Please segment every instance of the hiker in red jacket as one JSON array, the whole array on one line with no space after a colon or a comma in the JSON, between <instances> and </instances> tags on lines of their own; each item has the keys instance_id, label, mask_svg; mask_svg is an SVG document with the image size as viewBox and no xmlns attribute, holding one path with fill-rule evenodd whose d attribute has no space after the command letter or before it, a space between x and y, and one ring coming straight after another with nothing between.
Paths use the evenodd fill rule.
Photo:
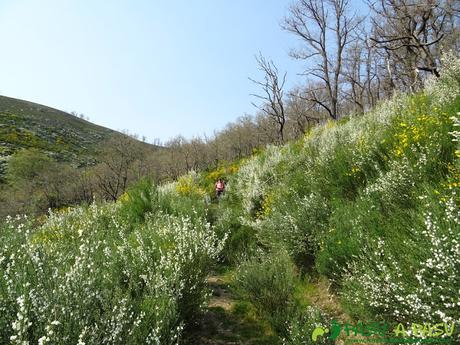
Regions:
<instances>
[{"instance_id":1,"label":"hiker in red jacket","mask_svg":"<svg viewBox=\"0 0 460 345\"><path fill-rule=\"evenodd\" d=\"M225 189L225 184L221 178L219 178L216 183L215 185L216 195L219 198L223 193Z\"/></svg>"}]
</instances>

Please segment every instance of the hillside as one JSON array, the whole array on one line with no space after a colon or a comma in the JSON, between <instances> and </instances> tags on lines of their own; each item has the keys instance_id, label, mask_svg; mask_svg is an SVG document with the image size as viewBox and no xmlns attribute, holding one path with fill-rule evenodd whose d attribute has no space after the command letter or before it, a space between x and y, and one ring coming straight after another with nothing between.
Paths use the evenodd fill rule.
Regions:
<instances>
[{"instance_id":1,"label":"hillside","mask_svg":"<svg viewBox=\"0 0 460 345\"><path fill-rule=\"evenodd\" d=\"M95 163L95 153L99 145L110 137L116 135L125 135L115 131L95 124L62 111L42 105L9 97L0 96L0 174L3 169L8 156L22 148L37 148L59 161L67 161L78 167Z\"/></svg>"},{"instance_id":2,"label":"hillside","mask_svg":"<svg viewBox=\"0 0 460 345\"><path fill-rule=\"evenodd\" d=\"M438 80L429 82L425 90L416 94L397 94L368 113L317 126L299 140L282 146L270 146L251 157L213 171L191 172L174 182L157 186L142 180L114 203L96 203L55 212L36 221L26 217L8 218L0 228L0 264L4 272L0 277L0 343L143 344L273 344L294 345L360 343L430 343L441 339L458 345L460 316L460 130L460 59L452 58ZM228 182L225 194L217 201L213 194L213 184L220 175Z\"/></svg>"}]
</instances>

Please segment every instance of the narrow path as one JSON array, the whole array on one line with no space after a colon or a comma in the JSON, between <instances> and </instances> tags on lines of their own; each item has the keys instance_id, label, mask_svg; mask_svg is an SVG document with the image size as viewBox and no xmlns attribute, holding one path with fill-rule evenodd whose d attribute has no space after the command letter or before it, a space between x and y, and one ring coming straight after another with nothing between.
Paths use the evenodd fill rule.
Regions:
<instances>
[{"instance_id":1,"label":"narrow path","mask_svg":"<svg viewBox=\"0 0 460 345\"><path fill-rule=\"evenodd\" d=\"M231 291L228 282L225 277L216 275L208 277L208 285L212 291L212 295L203 315L197 320L197 324L193 332L187 340L187 344L192 345L279 345L278 339L275 335L271 334L269 327L255 317L255 314L248 303L237 299Z\"/></svg>"},{"instance_id":2,"label":"narrow path","mask_svg":"<svg viewBox=\"0 0 460 345\"><path fill-rule=\"evenodd\" d=\"M325 312L334 320L342 324L348 323L352 324L357 324L343 309L338 298L331 290L331 284L326 278L322 277L309 284L309 288L305 292L304 296L306 300L308 300L310 304L315 306ZM339 337L335 341L335 345L345 345L347 340L353 339L353 345L369 345L369 338L358 335L349 337L345 336L345 332L342 332ZM373 345L383 345L382 343L372 342ZM362 342L358 341L362 339Z\"/></svg>"},{"instance_id":3,"label":"narrow path","mask_svg":"<svg viewBox=\"0 0 460 345\"><path fill-rule=\"evenodd\" d=\"M231 278L223 275L211 275L207 280L208 285L213 293L202 315L197 318L195 327L184 343L188 345L281 345L280 339L271 331L269 326L257 317L253 308L249 303L238 298L231 290L229 285ZM353 322L351 318L344 312L337 297L330 290L330 284L325 278L309 283L304 292L304 297L310 304L318 307L324 311L332 318L341 323ZM335 345L344 345L347 338L343 334L335 341ZM356 345L362 345L368 343L356 341L363 337L353 337Z\"/></svg>"},{"instance_id":4,"label":"narrow path","mask_svg":"<svg viewBox=\"0 0 460 345\"><path fill-rule=\"evenodd\" d=\"M338 299L336 295L331 292L331 284L327 279L323 277L318 279L313 282L308 284L308 288L305 292L303 297L312 305L317 307L328 314L332 318L340 322L350 322L351 318L344 312Z\"/></svg>"}]
</instances>

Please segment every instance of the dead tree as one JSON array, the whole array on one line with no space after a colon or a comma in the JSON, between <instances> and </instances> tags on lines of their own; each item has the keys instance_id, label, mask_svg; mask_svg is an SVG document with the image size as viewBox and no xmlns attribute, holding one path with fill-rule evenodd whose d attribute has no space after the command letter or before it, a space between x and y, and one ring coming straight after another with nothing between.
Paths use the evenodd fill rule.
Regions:
<instances>
[{"instance_id":1,"label":"dead tree","mask_svg":"<svg viewBox=\"0 0 460 345\"><path fill-rule=\"evenodd\" d=\"M344 98L348 103L351 111L362 113L374 107L379 99L382 97L382 83L381 79L388 75L385 65L385 61L379 53L372 41L370 40L367 32L364 29L360 34L358 39L347 47L344 57L344 64L342 73L344 82L343 91Z\"/></svg>"},{"instance_id":2,"label":"dead tree","mask_svg":"<svg viewBox=\"0 0 460 345\"><path fill-rule=\"evenodd\" d=\"M331 118L335 119L339 118L339 106L340 78L343 66L343 58L345 47L353 41L353 35L361 21L354 15L349 16L347 12L350 5L348 0L299 0L289 8L289 16L284 19L283 28L299 37L305 44L301 49L295 50L290 54L295 58L311 61L312 65L304 74L314 77L321 82L321 88L325 90L327 95L326 100L319 96L321 89L310 89L309 100L315 102L325 110Z\"/></svg>"},{"instance_id":3,"label":"dead tree","mask_svg":"<svg viewBox=\"0 0 460 345\"><path fill-rule=\"evenodd\" d=\"M256 58L259 68L264 74L264 81L258 81L248 78L253 82L262 88L262 94L252 94L252 96L262 100L262 104L251 103L269 117L277 126L279 143L284 143L284 129L286 121L286 118L284 102L284 93L283 89L286 81L286 72L280 77L279 72L272 60L268 60L263 57L261 53Z\"/></svg>"},{"instance_id":4,"label":"dead tree","mask_svg":"<svg viewBox=\"0 0 460 345\"><path fill-rule=\"evenodd\" d=\"M121 194L125 192L130 183L137 179L142 175L141 166L138 164L144 156L144 152L140 144L130 137L126 135L120 135L109 138L99 153L101 163L97 165L94 169L99 189L105 199L112 200L116 200Z\"/></svg>"},{"instance_id":5,"label":"dead tree","mask_svg":"<svg viewBox=\"0 0 460 345\"><path fill-rule=\"evenodd\" d=\"M401 88L412 90L419 88L422 84L423 74L432 74L439 78L439 60L441 55L442 43L448 36L458 36L458 14L459 2L446 0L379 0L368 3L374 14L372 21L374 35L371 39L379 49L384 50L388 56L387 62L392 79L397 80Z\"/></svg>"},{"instance_id":6,"label":"dead tree","mask_svg":"<svg viewBox=\"0 0 460 345\"><path fill-rule=\"evenodd\" d=\"M316 103L309 101L303 96L306 92L304 87L296 87L291 91L289 93L287 103L287 114L288 119L291 123L291 125L294 129L294 137L299 137L305 133L310 127L321 122L323 120L319 114L318 110L318 106Z\"/></svg>"}]
</instances>

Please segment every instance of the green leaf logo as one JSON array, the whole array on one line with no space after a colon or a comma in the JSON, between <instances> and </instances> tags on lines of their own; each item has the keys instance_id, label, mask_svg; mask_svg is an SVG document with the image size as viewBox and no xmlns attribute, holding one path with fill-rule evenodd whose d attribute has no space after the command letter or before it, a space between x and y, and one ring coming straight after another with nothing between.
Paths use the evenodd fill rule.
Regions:
<instances>
[{"instance_id":1,"label":"green leaf logo","mask_svg":"<svg viewBox=\"0 0 460 345\"><path fill-rule=\"evenodd\" d=\"M312 333L312 335L311 337L314 342L316 342L318 337L324 335L324 334L329 332L329 329L327 328L320 327L316 327Z\"/></svg>"}]
</instances>

